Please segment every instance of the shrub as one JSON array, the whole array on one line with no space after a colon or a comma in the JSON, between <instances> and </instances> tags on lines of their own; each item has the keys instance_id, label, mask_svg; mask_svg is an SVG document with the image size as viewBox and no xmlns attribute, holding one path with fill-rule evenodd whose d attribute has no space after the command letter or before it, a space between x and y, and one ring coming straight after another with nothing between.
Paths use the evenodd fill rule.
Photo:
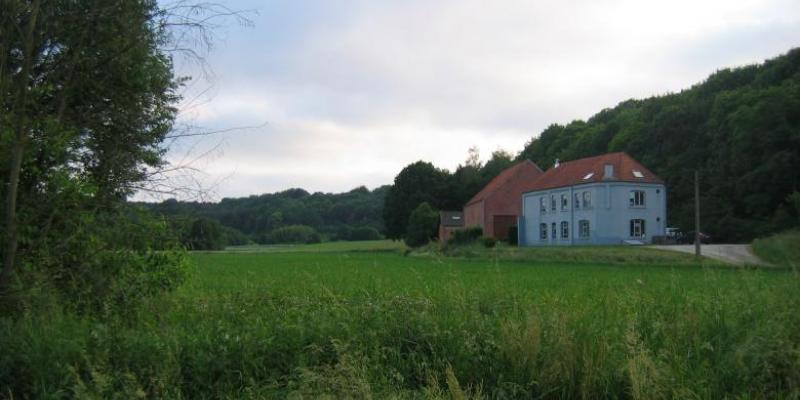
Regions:
<instances>
[{"instance_id":1,"label":"shrub","mask_svg":"<svg viewBox=\"0 0 800 400\"><path fill-rule=\"evenodd\" d=\"M357 241L362 240L377 240L381 239L381 235L378 230L372 227L358 227L351 230L349 240Z\"/></svg>"},{"instance_id":2,"label":"shrub","mask_svg":"<svg viewBox=\"0 0 800 400\"><path fill-rule=\"evenodd\" d=\"M516 246L518 245L518 227L516 226L510 226L508 230L508 241L509 245Z\"/></svg>"},{"instance_id":3,"label":"shrub","mask_svg":"<svg viewBox=\"0 0 800 400\"><path fill-rule=\"evenodd\" d=\"M483 235L482 227L477 226L467 228L454 231L452 238L448 242L448 244L467 244L475 242L479 238Z\"/></svg>"},{"instance_id":4,"label":"shrub","mask_svg":"<svg viewBox=\"0 0 800 400\"><path fill-rule=\"evenodd\" d=\"M197 219L192 223L187 236L182 240L188 249L193 250L221 250L225 246L223 234L223 229L218 221L203 217Z\"/></svg>"},{"instance_id":5,"label":"shrub","mask_svg":"<svg viewBox=\"0 0 800 400\"><path fill-rule=\"evenodd\" d=\"M269 236L269 242L274 243L317 243L321 242L321 235L312 227L304 225L291 225L274 229Z\"/></svg>"},{"instance_id":6,"label":"shrub","mask_svg":"<svg viewBox=\"0 0 800 400\"><path fill-rule=\"evenodd\" d=\"M431 238L435 237L438 226L439 220L438 214L427 202L423 202L410 214L405 241L409 247L418 247L427 244Z\"/></svg>"},{"instance_id":7,"label":"shrub","mask_svg":"<svg viewBox=\"0 0 800 400\"><path fill-rule=\"evenodd\" d=\"M493 237L487 236L483 236L480 240L483 245L487 248L491 248L495 247L497 240Z\"/></svg>"},{"instance_id":8,"label":"shrub","mask_svg":"<svg viewBox=\"0 0 800 400\"><path fill-rule=\"evenodd\" d=\"M72 235L67 236L45 237L47 245L39 247L29 255L34 262L29 262L20 274L21 288L47 288L49 292L42 295L52 296L67 308L90 314L127 314L147 298L175 289L187 277L190 266L189 258L163 220L155 219L143 210L124 208L107 214L77 214L64 217L71 226Z\"/></svg>"}]
</instances>

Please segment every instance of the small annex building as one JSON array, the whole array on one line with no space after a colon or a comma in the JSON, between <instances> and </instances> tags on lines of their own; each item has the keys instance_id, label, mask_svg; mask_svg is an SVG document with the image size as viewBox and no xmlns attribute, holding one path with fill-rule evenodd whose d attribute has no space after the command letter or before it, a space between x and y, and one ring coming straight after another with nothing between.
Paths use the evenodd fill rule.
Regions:
<instances>
[{"instance_id":1,"label":"small annex building","mask_svg":"<svg viewBox=\"0 0 800 400\"><path fill-rule=\"evenodd\" d=\"M618 152L556 164L534 181L530 181L522 197L522 217L518 228L519 242L523 246L643 243L651 243L654 236L665 235L666 225L667 194L664 181L626 153Z\"/></svg>"},{"instance_id":2,"label":"small annex building","mask_svg":"<svg viewBox=\"0 0 800 400\"><path fill-rule=\"evenodd\" d=\"M490 236L500 240L508 240L508 229L517 225L518 218L521 214L521 203L522 193L531 187L531 183L537 180L544 173L533 161L525 160L506 169L486 185L483 189L470 199L464 207L464 227L468 228L478 226L482 228L484 236Z\"/></svg>"},{"instance_id":3,"label":"small annex building","mask_svg":"<svg viewBox=\"0 0 800 400\"><path fill-rule=\"evenodd\" d=\"M439 230L438 237L440 241L445 242L452 238L454 230L464 229L464 220L463 213L459 211L442 211L440 214Z\"/></svg>"}]
</instances>

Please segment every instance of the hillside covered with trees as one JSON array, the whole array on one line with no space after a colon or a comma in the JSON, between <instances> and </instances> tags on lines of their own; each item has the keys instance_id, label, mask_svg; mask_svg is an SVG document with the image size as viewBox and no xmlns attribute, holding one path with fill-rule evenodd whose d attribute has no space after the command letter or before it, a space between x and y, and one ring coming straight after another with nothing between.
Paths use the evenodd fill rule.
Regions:
<instances>
[{"instance_id":1,"label":"hillside covered with trees","mask_svg":"<svg viewBox=\"0 0 800 400\"><path fill-rule=\"evenodd\" d=\"M565 125L553 124L531 141L519 155L520 159L531 159L544 169L550 167L555 159L568 160L617 151L627 152L665 180L668 188L668 223L689 230L693 225L693 171L698 169L701 177L701 210L703 229L720 241L744 241L798 225L800 172L800 49L794 49L785 55L769 60L762 64L718 71L703 82L679 93L623 102L613 108L603 110L585 121L574 121Z\"/></svg>"},{"instance_id":2,"label":"hillside covered with trees","mask_svg":"<svg viewBox=\"0 0 800 400\"><path fill-rule=\"evenodd\" d=\"M550 168L556 159L565 161L617 151L627 152L665 180L668 188L668 224L690 230L693 226L693 176L696 169L701 177L702 229L720 241L743 241L800 225L800 71L800 49L794 49L785 55L769 60L762 64L718 71L702 82L682 92L638 100L625 101L612 108L603 110L585 121L577 120L564 125L554 124L532 139L516 157L516 161L530 159L543 169ZM489 180L513 162L498 152L483 168L474 156L452 174L421 161L409 165L399 173L387 195L384 215L388 237L404 237L410 212L424 201L439 209L459 209Z\"/></svg>"},{"instance_id":3,"label":"hillside covered with trees","mask_svg":"<svg viewBox=\"0 0 800 400\"><path fill-rule=\"evenodd\" d=\"M348 192L335 194L318 192L312 193L296 188L272 194L254 195L242 198L225 198L218 202L182 202L171 199L160 203L143 205L156 213L167 217L180 235L183 243L197 249L215 249L223 246L248 243L311 242L322 240L367 240L380 238L384 229L382 214L384 199L388 187L384 186L371 191L362 186Z\"/></svg>"}]
</instances>

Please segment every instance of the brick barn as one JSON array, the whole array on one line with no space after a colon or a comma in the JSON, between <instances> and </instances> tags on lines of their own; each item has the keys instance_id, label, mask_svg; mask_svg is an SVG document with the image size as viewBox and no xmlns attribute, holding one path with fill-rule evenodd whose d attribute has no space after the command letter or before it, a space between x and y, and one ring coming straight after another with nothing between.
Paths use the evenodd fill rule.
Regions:
<instances>
[{"instance_id":1,"label":"brick barn","mask_svg":"<svg viewBox=\"0 0 800 400\"><path fill-rule=\"evenodd\" d=\"M483 230L485 236L491 236L499 240L507 240L509 228L517 225L517 220L521 213L521 207L522 195L543 172L536 164L529 160L525 160L503 171L491 181L464 206L464 227L480 226Z\"/></svg>"}]
</instances>

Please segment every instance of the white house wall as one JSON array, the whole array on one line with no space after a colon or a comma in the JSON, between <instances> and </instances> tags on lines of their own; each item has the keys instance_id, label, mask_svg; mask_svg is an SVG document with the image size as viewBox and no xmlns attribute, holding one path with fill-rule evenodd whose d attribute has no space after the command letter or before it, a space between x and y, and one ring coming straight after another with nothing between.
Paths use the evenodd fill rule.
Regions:
<instances>
[{"instance_id":1,"label":"white house wall","mask_svg":"<svg viewBox=\"0 0 800 400\"><path fill-rule=\"evenodd\" d=\"M650 243L654 236L665 235L666 221L666 191L664 185L656 184L641 184L626 182L600 182L532 192L523 194L523 212L519 222L520 232L520 243L527 246L550 245L599 244L619 244L626 240L635 239ZM643 219L645 223L645 236L641 238L631 238L630 233L630 219ZM629 195L631 190L640 190L645 192L645 207L630 207ZM587 209L582 207L575 209L574 204L574 193L578 192L582 201L582 193L588 191L591 195L591 206ZM589 220L590 234L588 238L580 238L579 233L579 220ZM539 231L541 223L546 223L548 227L547 241L540 240ZM565 239L561 238L561 221L568 221L569 237ZM539 200L543 195L547 200L547 212L543 214L539 211ZM568 207L562 211L560 202L562 193L568 195ZM555 213L550 209L550 195L556 195L557 207ZM552 225L556 223L556 238L552 234Z\"/></svg>"}]
</instances>

